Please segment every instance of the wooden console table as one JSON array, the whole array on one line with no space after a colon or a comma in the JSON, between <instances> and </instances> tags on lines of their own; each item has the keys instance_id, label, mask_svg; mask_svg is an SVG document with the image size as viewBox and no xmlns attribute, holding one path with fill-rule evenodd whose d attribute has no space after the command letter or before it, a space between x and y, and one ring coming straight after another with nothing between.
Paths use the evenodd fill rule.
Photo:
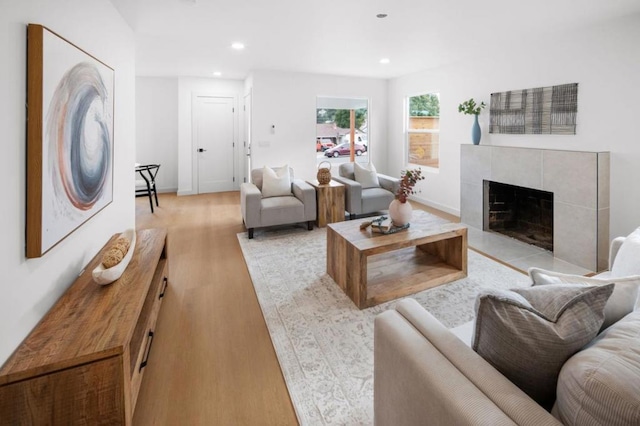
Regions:
<instances>
[{"instance_id":1,"label":"wooden console table","mask_svg":"<svg viewBox=\"0 0 640 426\"><path fill-rule=\"evenodd\" d=\"M168 261L165 229L138 230L134 255L120 279L106 286L101 286L92 281L92 271L101 261L104 251L120 234L114 235L0 369L0 424L21 425L36 425L107 424L130 425L144 371L151 348L159 309L168 284Z\"/></svg>"},{"instance_id":2,"label":"wooden console table","mask_svg":"<svg viewBox=\"0 0 640 426\"><path fill-rule=\"evenodd\" d=\"M341 222L345 220L345 186L341 183L332 180L327 184L319 184L318 180L306 181L316 189L317 212L316 225L319 227L324 227L329 223Z\"/></svg>"},{"instance_id":3,"label":"wooden console table","mask_svg":"<svg viewBox=\"0 0 640 426\"><path fill-rule=\"evenodd\" d=\"M413 224L406 230L386 235L373 232L370 228L361 231L360 224L371 219L360 219L329 225L327 229L327 272L360 309L372 306L462 278L467 277L467 229L464 225L455 223L427 226Z\"/></svg>"}]
</instances>

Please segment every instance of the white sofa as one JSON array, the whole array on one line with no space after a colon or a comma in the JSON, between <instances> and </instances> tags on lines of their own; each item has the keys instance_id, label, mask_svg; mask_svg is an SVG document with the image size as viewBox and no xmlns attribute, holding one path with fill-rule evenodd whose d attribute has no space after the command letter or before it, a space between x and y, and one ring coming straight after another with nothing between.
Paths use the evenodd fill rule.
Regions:
<instances>
[{"instance_id":1,"label":"white sofa","mask_svg":"<svg viewBox=\"0 0 640 426\"><path fill-rule=\"evenodd\" d=\"M540 406L468 346L472 329L469 323L453 331L445 327L413 299L406 299L397 303L395 308L376 316L374 346L374 402L375 424L379 426L390 425L529 425L533 426L571 424L580 425L603 424L593 419L591 411L610 413L612 419L605 424L640 425L640 312L638 308L605 330L584 349L576 354L565 363L558 382L558 402L565 394L584 404L592 404L595 408L580 409L571 422L561 423L557 418L564 418L554 409L555 417ZM569 371L563 376L565 369L570 364L588 363L588 374L594 377L589 386L600 398L590 399L587 393L576 395L575 372ZM610 252L610 270L613 265L624 238L617 238L612 242ZM616 422L614 413L623 411L625 418ZM597 275L602 278L612 278L611 271Z\"/></svg>"}]
</instances>

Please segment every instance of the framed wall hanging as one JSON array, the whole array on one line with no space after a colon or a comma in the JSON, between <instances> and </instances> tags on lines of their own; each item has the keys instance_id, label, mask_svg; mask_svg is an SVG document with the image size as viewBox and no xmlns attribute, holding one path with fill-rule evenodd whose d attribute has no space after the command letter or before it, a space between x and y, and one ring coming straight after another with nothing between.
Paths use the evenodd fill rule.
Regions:
<instances>
[{"instance_id":1,"label":"framed wall hanging","mask_svg":"<svg viewBox=\"0 0 640 426\"><path fill-rule=\"evenodd\" d=\"M27 180L26 257L32 258L41 256L112 202L113 196L114 69L45 27L29 23L27 30Z\"/></svg>"},{"instance_id":2,"label":"framed wall hanging","mask_svg":"<svg viewBox=\"0 0 640 426\"><path fill-rule=\"evenodd\" d=\"M576 134L578 83L571 83L562 85L510 91L491 94L490 109L490 133L515 134L562 134L569 135Z\"/></svg>"}]
</instances>

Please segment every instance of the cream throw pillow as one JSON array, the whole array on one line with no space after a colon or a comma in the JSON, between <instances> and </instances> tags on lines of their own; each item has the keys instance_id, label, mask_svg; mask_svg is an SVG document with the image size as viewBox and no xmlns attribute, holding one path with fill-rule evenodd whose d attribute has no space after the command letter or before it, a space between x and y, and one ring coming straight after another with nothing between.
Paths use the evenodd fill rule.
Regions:
<instances>
[{"instance_id":1,"label":"cream throw pillow","mask_svg":"<svg viewBox=\"0 0 640 426\"><path fill-rule=\"evenodd\" d=\"M262 197L264 198L291 195L291 182L289 170L289 165L284 166L276 169L272 169L266 166L263 169Z\"/></svg>"},{"instance_id":2,"label":"cream throw pillow","mask_svg":"<svg viewBox=\"0 0 640 426\"><path fill-rule=\"evenodd\" d=\"M584 287L572 285L546 285L508 291L494 289L481 291L476 300L476 322L472 348L506 377L542 406L549 410L554 402L557 379L563 364L568 359L596 336L604 319L603 311L607 300L613 291L614 284L602 286Z\"/></svg>"},{"instance_id":3,"label":"cream throw pillow","mask_svg":"<svg viewBox=\"0 0 640 426\"><path fill-rule=\"evenodd\" d=\"M527 270L534 286L552 284L572 284L586 286L601 286L611 283L615 284L614 290L605 307L604 312L605 318L601 330L607 328L634 310L638 303L638 295L640 287L640 275L617 278L612 277L604 279L593 277L586 277L578 275L564 274L533 267Z\"/></svg>"},{"instance_id":4,"label":"cream throw pillow","mask_svg":"<svg viewBox=\"0 0 640 426\"><path fill-rule=\"evenodd\" d=\"M362 189L371 188L375 188L380 187L379 181L376 170L372 162L367 165L362 165L358 163L354 163L354 170L355 180L362 185Z\"/></svg>"},{"instance_id":5,"label":"cream throw pillow","mask_svg":"<svg viewBox=\"0 0 640 426\"><path fill-rule=\"evenodd\" d=\"M628 236L627 236L620 248L615 258L614 263L611 269L611 275L622 277L632 275L640 275L640 228L638 228Z\"/></svg>"}]
</instances>

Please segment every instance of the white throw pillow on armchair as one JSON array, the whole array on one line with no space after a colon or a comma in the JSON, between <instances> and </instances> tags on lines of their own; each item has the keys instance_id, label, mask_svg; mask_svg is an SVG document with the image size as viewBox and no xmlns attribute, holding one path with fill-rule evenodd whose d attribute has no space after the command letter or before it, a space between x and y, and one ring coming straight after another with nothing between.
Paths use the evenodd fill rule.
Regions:
<instances>
[{"instance_id":1,"label":"white throw pillow on armchair","mask_svg":"<svg viewBox=\"0 0 640 426\"><path fill-rule=\"evenodd\" d=\"M272 169L266 166L263 169L262 197L264 198L282 196L288 196L292 194L291 189L291 182L289 170L289 165L283 166L283 167Z\"/></svg>"},{"instance_id":2,"label":"white throw pillow on armchair","mask_svg":"<svg viewBox=\"0 0 640 426\"><path fill-rule=\"evenodd\" d=\"M362 189L371 188L376 188L380 187L379 181L376 170L372 162L368 165L362 165L358 163L354 163L354 170L355 180L362 185Z\"/></svg>"}]
</instances>

